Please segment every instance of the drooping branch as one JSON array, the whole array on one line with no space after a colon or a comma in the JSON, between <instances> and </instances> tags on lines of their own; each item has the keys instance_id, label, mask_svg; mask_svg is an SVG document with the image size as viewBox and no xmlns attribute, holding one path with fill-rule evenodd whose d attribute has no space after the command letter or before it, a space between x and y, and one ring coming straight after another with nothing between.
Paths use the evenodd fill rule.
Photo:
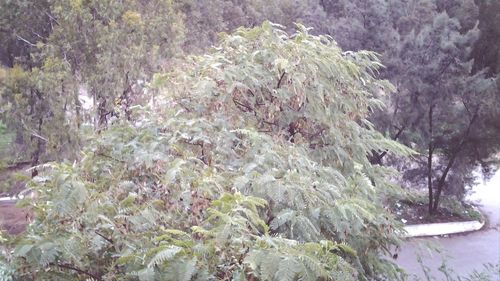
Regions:
<instances>
[{"instance_id":1,"label":"drooping branch","mask_svg":"<svg viewBox=\"0 0 500 281\"><path fill-rule=\"evenodd\" d=\"M51 263L50 265L59 267L65 269L71 270L87 276L97 281L101 281L102 279L102 278L96 275L89 272L76 267L70 264L66 264L58 263L57 264Z\"/></svg>"},{"instance_id":2,"label":"drooping branch","mask_svg":"<svg viewBox=\"0 0 500 281\"><path fill-rule=\"evenodd\" d=\"M251 107L245 104L244 104L236 99L236 98L233 97L233 101L238 107L246 109L246 112L251 112L255 110Z\"/></svg>"}]
</instances>

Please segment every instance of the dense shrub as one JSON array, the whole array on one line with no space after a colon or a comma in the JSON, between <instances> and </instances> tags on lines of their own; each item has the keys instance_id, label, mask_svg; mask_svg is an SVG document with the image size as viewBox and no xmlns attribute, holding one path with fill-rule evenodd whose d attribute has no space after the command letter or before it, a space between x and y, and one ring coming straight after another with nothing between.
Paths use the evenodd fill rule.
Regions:
<instances>
[{"instance_id":1,"label":"dense shrub","mask_svg":"<svg viewBox=\"0 0 500 281\"><path fill-rule=\"evenodd\" d=\"M15 248L14 253L4 256L2 267L14 270L14 280L336 280L397 279L401 275L395 265L381 257L391 246L399 243L398 234L400 227L382 205L386 193L399 191L388 180L389 170L369 163L368 158L372 152L390 150L404 155L411 151L379 134L367 120L372 108L382 105L371 93L392 90L390 84L374 77L381 65L374 54L369 52L343 52L330 37L310 35L305 27L299 25L295 34L289 35L279 26L266 22L261 27L237 30L234 34L223 36L220 46L204 56L189 57L171 73L157 75L153 87L157 92L150 108L136 109L133 121L119 120L107 130L101 132L83 152L82 160L72 164L48 164L39 168L44 170L31 184L37 195L35 200L26 203L34 210L34 218L25 235L5 243ZM8 281L7 271L0 271Z\"/></svg>"}]
</instances>

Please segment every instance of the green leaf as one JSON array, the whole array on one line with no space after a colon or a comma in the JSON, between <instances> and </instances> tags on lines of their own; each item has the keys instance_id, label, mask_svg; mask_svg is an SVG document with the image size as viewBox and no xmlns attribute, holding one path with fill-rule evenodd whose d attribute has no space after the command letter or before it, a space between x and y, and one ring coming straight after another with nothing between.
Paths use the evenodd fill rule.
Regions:
<instances>
[{"instance_id":1,"label":"green leaf","mask_svg":"<svg viewBox=\"0 0 500 281\"><path fill-rule=\"evenodd\" d=\"M153 268L154 266L161 265L161 264L174 258L182 249L181 247L173 246L169 246L168 248L160 250L150 261L148 264L148 268Z\"/></svg>"}]
</instances>

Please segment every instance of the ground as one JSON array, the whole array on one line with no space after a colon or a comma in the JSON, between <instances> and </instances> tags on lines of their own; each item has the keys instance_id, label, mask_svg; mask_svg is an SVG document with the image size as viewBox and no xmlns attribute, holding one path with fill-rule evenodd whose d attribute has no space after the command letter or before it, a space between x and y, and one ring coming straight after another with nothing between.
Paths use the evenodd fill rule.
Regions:
<instances>
[{"instance_id":1,"label":"ground","mask_svg":"<svg viewBox=\"0 0 500 281\"><path fill-rule=\"evenodd\" d=\"M18 234L24 231L27 224L28 214L28 210L16 207L14 202L0 202L0 228L5 231L9 234L14 235Z\"/></svg>"},{"instance_id":2,"label":"ground","mask_svg":"<svg viewBox=\"0 0 500 281\"><path fill-rule=\"evenodd\" d=\"M15 165L5 166L0 169L0 197L11 196L17 194L25 188L25 184L29 173L25 170L30 167L28 163L19 163ZM0 201L0 229L5 231L10 234L18 234L25 230L27 223L27 210L16 207L15 202L9 201Z\"/></svg>"},{"instance_id":3,"label":"ground","mask_svg":"<svg viewBox=\"0 0 500 281\"><path fill-rule=\"evenodd\" d=\"M0 162L0 197L11 196L17 194L25 188L25 184L30 178L30 172L26 170L31 166L29 162L22 162L10 165L7 165Z\"/></svg>"},{"instance_id":4,"label":"ground","mask_svg":"<svg viewBox=\"0 0 500 281\"><path fill-rule=\"evenodd\" d=\"M438 223L449 222L474 221L472 220L483 221L484 219L476 206L459 199L446 195L442 195L438 210L433 214L429 216L427 191L415 189L416 190L407 190L406 193L399 195L399 197L392 198L388 201L388 205L391 211L397 219L407 225L416 224Z\"/></svg>"},{"instance_id":5,"label":"ground","mask_svg":"<svg viewBox=\"0 0 500 281\"><path fill-rule=\"evenodd\" d=\"M447 201L443 202L442 206L433 215L429 215L427 203L417 201L401 200L394 203L392 209L393 214L401 221L406 224L440 223L443 222L455 222L477 220L482 220L481 215L473 205L465 203Z\"/></svg>"}]
</instances>

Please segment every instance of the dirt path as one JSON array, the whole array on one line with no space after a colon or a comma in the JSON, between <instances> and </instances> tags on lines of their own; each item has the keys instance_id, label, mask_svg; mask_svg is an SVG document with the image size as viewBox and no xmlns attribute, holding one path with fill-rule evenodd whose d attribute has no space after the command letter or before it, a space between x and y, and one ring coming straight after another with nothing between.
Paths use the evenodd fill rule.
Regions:
<instances>
[{"instance_id":1,"label":"dirt path","mask_svg":"<svg viewBox=\"0 0 500 281\"><path fill-rule=\"evenodd\" d=\"M30 173L26 171L30 167L30 163L26 162L20 162L7 167L3 167L0 171L0 196L1 198L12 196L24 190L26 180L20 180L18 176L14 176L16 173L28 177ZM0 228L10 234L18 234L25 230L27 223L27 211L23 209L16 207L16 204L14 200L0 200Z\"/></svg>"},{"instance_id":2,"label":"dirt path","mask_svg":"<svg viewBox=\"0 0 500 281\"><path fill-rule=\"evenodd\" d=\"M10 234L18 234L24 231L27 224L27 218L28 212L22 209L15 206L15 202L0 202L0 228L4 230Z\"/></svg>"}]
</instances>

